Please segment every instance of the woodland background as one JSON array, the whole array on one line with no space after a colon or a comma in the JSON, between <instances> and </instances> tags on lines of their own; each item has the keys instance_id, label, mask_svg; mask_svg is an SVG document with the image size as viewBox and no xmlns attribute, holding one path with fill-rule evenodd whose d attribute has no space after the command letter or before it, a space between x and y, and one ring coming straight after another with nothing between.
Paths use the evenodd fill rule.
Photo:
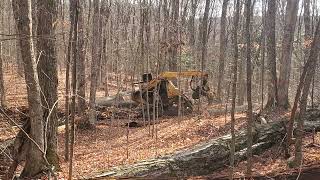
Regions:
<instances>
[{"instance_id":1,"label":"woodland background","mask_svg":"<svg viewBox=\"0 0 320 180\"><path fill-rule=\"evenodd\" d=\"M286 159L290 156L294 157L293 166L298 167L303 160L302 144L308 143L310 139L303 140L305 133L301 134L308 109L318 109L320 100L319 63L320 36L319 23L320 1L314 0L120 0L1 0L0 6L0 87L2 120L0 140L4 142L19 134L28 141L15 142L26 151L13 151L11 161L16 162L13 174L17 167L22 177L33 177L44 171L59 177L66 177L69 171L69 180L74 175L78 178L97 174L117 165L134 163L140 160L174 152L231 132L232 139L230 143L230 177L233 178L235 162L232 158L235 152L235 133L243 129L247 131L248 151L247 170L242 170L243 175L252 176L252 167L259 161L251 157L252 135L257 112L271 121L286 118L287 131L283 159L266 160L270 166L260 167L255 173L274 166L281 170L288 170ZM123 127L114 117L115 126L99 120L101 114L111 113L112 117L121 110L117 108L103 112L96 108L96 99L134 89L133 82L140 81L142 73L152 73L156 75L165 71L187 71L189 70L208 72L210 89L215 93L215 104L210 106L203 103L203 108L192 115L181 117L160 117L150 123L151 119L146 127L134 129ZM318 157L314 155L317 147L313 147L304 158L312 164ZM190 91L186 80L179 82L178 86L184 93ZM295 119L298 130L293 141L291 136ZM29 119L29 131L24 125L22 119ZM220 115L209 113L214 109L221 111ZM103 159L109 163L99 163L98 158ZM316 132L312 134L316 139L320 137ZM56 175L56 169L63 171ZM77 170L72 175L72 168ZM133 155L135 151L141 155Z\"/></svg>"}]
</instances>

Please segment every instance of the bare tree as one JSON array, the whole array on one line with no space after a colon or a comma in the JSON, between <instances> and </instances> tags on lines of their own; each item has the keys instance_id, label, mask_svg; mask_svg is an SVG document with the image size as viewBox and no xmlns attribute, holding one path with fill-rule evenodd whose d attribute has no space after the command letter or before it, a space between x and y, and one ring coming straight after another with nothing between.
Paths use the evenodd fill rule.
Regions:
<instances>
[{"instance_id":1,"label":"bare tree","mask_svg":"<svg viewBox=\"0 0 320 180\"><path fill-rule=\"evenodd\" d=\"M290 157L289 147L290 147L292 140L293 127L297 109L298 109L298 104L300 100L301 94L302 90L303 91L306 75L307 77L307 72L309 71L310 65L312 61L309 56L309 61L305 63L305 66L301 75L300 76L300 80L298 85L297 90L293 104L291 111L291 114L290 119L288 124L286 142L285 149L285 155L286 157ZM306 7L305 8L304 16L305 24L305 41L309 41L311 38L310 26L309 28L308 26L308 17L307 18L309 12L308 11ZM306 60L309 54L308 49L310 48L305 48L304 52L305 58ZM308 5L308 0L305 0L304 3L305 7L306 6L310 6L310 4ZM315 41L316 39L316 35L314 40Z\"/></svg>"},{"instance_id":2,"label":"bare tree","mask_svg":"<svg viewBox=\"0 0 320 180\"><path fill-rule=\"evenodd\" d=\"M298 119L296 135L295 150L294 166L299 166L302 162L303 157L302 150L302 141L304 132L303 131L304 125L305 115L307 104L307 100L309 93L312 80L315 74L316 67L319 60L320 42L320 22L318 19L318 23L315 32L314 38L311 46L310 53L307 64L305 65L304 70L306 72L304 77L301 78L301 82L299 83L303 84L302 92L300 101L299 105L300 109ZM301 92L298 91L296 92L300 94ZM291 112L294 113L296 112Z\"/></svg>"},{"instance_id":3,"label":"bare tree","mask_svg":"<svg viewBox=\"0 0 320 180\"><path fill-rule=\"evenodd\" d=\"M171 15L170 22L171 22L169 30L169 35L170 33L169 40L169 70L172 71L177 71L177 56L178 48L180 44L180 42L178 42L179 34L179 22L178 24L179 16L179 0L176 0L171 2L172 3L171 8Z\"/></svg>"},{"instance_id":4,"label":"bare tree","mask_svg":"<svg viewBox=\"0 0 320 180\"><path fill-rule=\"evenodd\" d=\"M229 0L223 0L222 11L221 15L220 28L220 46L219 65L218 79L217 90L217 97L220 102L222 99L222 86L225 67L225 59L227 44L226 30L227 20L227 9Z\"/></svg>"},{"instance_id":5,"label":"bare tree","mask_svg":"<svg viewBox=\"0 0 320 180\"><path fill-rule=\"evenodd\" d=\"M104 9L103 11L101 6L101 22L100 22L102 30L101 48L101 56L100 54L101 62L101 71L100 76L101 82L104 82L105 84L105 96L108 96L107 72L107 64L108 60L107 51L107 45L109 45L107 41L107 37L108 35L107 31L107 26L110 14L111 8L110 10L111 4L111 2L110 1L108 6L107 2L108 4L108 1L104 1L102 5L100 5L104 7Z\"/></svg>"},{"instance_id":6,"label":"bare tree","mask_svg":"<svg viewBox=\"0 0 320 180\"><path fill-rule=\"evenodd\" d=\"M91 72L90 96L89 99L89 124L93 127L96 121L96 113L95 106L96 94L97 86L98 70L99 58L100 35L99 28L100 16L99 18L100 11L99 0L93 0L94 12L93 17L93 21L94 25L93 26L92 53Z\"/></svg>"},{"instance_id":7,"label":"bare tree","mask_svg":"<svg viewBox=\"0 0 320 180\"><path fill-rule=\"evenodd\" d=\"M79 47L75 46L72 49L73 58L72 71L72 87L71 106L70 105L71 113L70 120L71 125L70 140L70 155L69 170L69 174L68 179L70 180L72 179L73 167L74 144L75 128L75 124L76 104L76 98L77 78L77 54L78 48ZM74 21L72 29L73 33L73 39L72 39L75 45L77 44L78 36L78 28L79 8L79 1L75 0L73 0L72 4L70 5L74 5L72 7L74 14Z\"/></svg>"},{"instance_id":8,"label":"bare tree","mask_svg":"<svg viewBox=\"0 0 320 180\"><path fill-rule=\"evenodd\" d=\"M207 55L207 51L208 33L208 22L210 6L210 0L206 0L205 9L202 24L202 46L201 63L201 71L203 72L205 69Z\"/></svg>"},{"instance_id":9,"label":"bare tree","mask_svg":"<svg viewBox=\"0 0 320 180\"><path fill-rule=\"evenodd\" d=\"M85 63L86 54L85 41L85 31L84 24L85 20L84 15L84 7L86 2L84 0L80 0L79 2L79 6L78 29L79 33L78 42L78 53L77 74L77 99L78 103L77 104L77 109L80 114L80 115L84 115L84 113L86 109L86 83L85 76L86 78Z\"/></svg>"},{"instance_id":10,"label":"bare tree","mask_svg":"<svg viewBox=\"0 0 320 180\"><path fill-rule=\"evenodd\" d=\"M246 43L246 50L247 70L247 101L248 105L247 114L247 133L248 141L247 139L248 144L247 151L247 173L246 173L249 178L251 178L252 174L252 146L253 138L252 131L253 125L252 104L252 79L251 50L251 4L251 0L247 0L246 3L246 21L245 25Z\"/></svg>"},{"instance_id":11,"label":"bare tree","mask_svg":"<svg viewBox=\"0 0 320 180\"><path fill-rule=\"evenodd\" d=\"M278 101L279 106L280 106L286 109L289 108L289 101L288 97L289 83L291 67L291 60L293 47L294 35L296 24L299 1L300 0L287 0L286 12L285 17L284 31L282 39L282 49L280 61L280 67L279 76L278 89L279 103Z\"/></svg>"},{"instance_id":12,"label":"bare tree","mask_svg":"<svg viewBox=\"0 0 320 180\"><path fill-rule=\"evenodd\" d=\"M169 18L169 13L168 0L163 0L162 6L163 16L164 21L163 24L162 41L162 49L161 58L167 65L167 59L168 51L167 53L168 30L169 22L168 24ZM163 65L164 67L166 66L164 65Z\"/></svg>"},{"instance_id":13,"label":"bare tree","mask_svg":"<svg viewBox=\"0 0 320 180\"><path fill-rule=\"evenodd\" d=\"M2 107L5 107L6 105L6 99L4 83L3 70L3 57L2 59L3 54L1 53L3 53L2 49L3 47L2 43L4 42L0 42L0 101L1 101L0 103ZM5 27L4 26L4 14L2 10L0 14L1 18L1 27ZM5 28L2 28L1 30L0 28L0 32L3 33L4 29ZM19 53L18 53L16 54L21 54Z\"/></svg>"},{"instance_id":14,"label":"bare tree","mask_svg":"<svg viewBox=\"0 0 320 180\"><path fill-rule=\"evenodd\" d=\"M305 30L304 37L305 53L305 61L308 57L309 53L309 40L310 42L312 37L311 26L310 9L310 0L305 0L303 2L305 3L303 4L304 10L304 24Z\"/></svg>"},{"instance_id":15,"label":"bare tree","mask_svg":"<svg viewBox=\"0 0 320 180\"><path fill-rule=\"evenodd\" d=\"M44 132L43 113L42 109L40 92L40 88L37 70L36 65L36 60L34 54L34 49L32 35L32 21L31 4L31 0L13 0L12 2L13 12L18 32L21 36L19 41L21 49L21 53L24 64L25 82L26 80L28 99L29 110L29 114L31 121L31 127L30 136L34 141L34 143L31 143L26 158L26 163L24 168L21 174L21 177L32 177L39 173L45 169L45 165L43 155L45 143L44 140Z\"/></svg>"},{"instance_id":16,"label":"bare tree","mask_svg":"<svg viewBox=\"0 0 320 180\"><path fill-rule=\"evenodd\" d=\"M232 139L231 137L230 156L230 172L229 179L232 180L233 178L233 173L235 158L234 156L235 152L235 109L236 101L237 81L237 71L239 54L238 53L238 29L239 25L240 9L240 0L237 0L234 15L233 29L233 33L232 38L234 51L233 53L234 57L233 62L233 70L232 89L232 100L231 105L232 103L231 110L231 133Z\"/></svg>"},{"instance_id":17,"label":"bare tree","mask_svg":"<svg viewBox=\"0 0 320 180\"><path fill-rule=\"evenodd\" d=\"M75 16L75 12L73 7L75 7L74 3L76 2L72 0L73 1L70 1L69 11L70 15L71 26L69 30L69 34L66 62L66 73L65 77L66 81L65 84L65 112L66 116L65 123L65 160L68 161L69 159L69 154L70 134L70 130L69 125L70 125L69 121L70 117L70 105L69 101L70 91L70 69L71 59L72 53L71 55L72 47L75 47L76 43L72 41L73 33L73 29L72 29L74 22ZM63 18L64 20L64 15Z\"/></svg>"},{"instance_id":18,"label":"bare tree","mask_svg":"<svg viewBox=\"0 0 320 180\"><path fill-rule=\"evenodd\" d=\"M57 66L57 62L55 48L55 41L54 30L55 32L54 24L56 20L57 11L57 7L55 2L51 2L51 0L43 0L37 2L37 15L38 21L37 26L37 50L39 55L38 60L38 73L40 85L42 93L41 99L43 108L45 128L45 132L47 137L46 148L46 155L49 163L55 165L53 166L59 167L59 158L57 152L57 106L58 101L57 92L58 83Z\"/></svg>"},{"instance_id":19,"label":"bare tree","mask_svg":"<svg viewBox=\"0 0 320 180\"><path fill-rule=\"evenodd\" d=\"M267 108L276 106L278 102L277 78L276 65L276 33L275 35L276 22L277 4L276 0L270 0L269 2L268 0L268 5L266 23L267 48L267 66L268 86L268 100L266 106Z\"/></svg>"},{"instance_id":20,"label":"bare tree","mask_svg":"<svg viewBox=\"0 0 320 180\"><path fill-rule=\"evenodd\" d=\"M2 51L2 42L0 42L0 93L1 99L0 97L1 102L0 102L2 107L5 107L6 105L6 98L4 85L3 70L3 66Z\"/></svg>"},{"instance_id":21,"label":"bare tree","mask_svg":"<svg viewBox=\"0 0 320 180\"><path fill-rule=\"evenodd\" d=\"M194 46L195 42L195 34L196 36L195 27L195 20L196 12L198 5L198 1L200 0L191 0L191 13L189 18L189 22L188 25L189 23L188 29L189 27L189 42L190 46Z\"/></svg>"}]
</instances>

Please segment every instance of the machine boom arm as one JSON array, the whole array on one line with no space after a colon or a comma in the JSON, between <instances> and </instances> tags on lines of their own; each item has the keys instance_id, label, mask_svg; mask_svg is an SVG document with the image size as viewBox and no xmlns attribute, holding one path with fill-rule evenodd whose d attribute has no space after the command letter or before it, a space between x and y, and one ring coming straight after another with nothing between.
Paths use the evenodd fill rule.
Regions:
<instances>
[{"instance_id":1,"label":"machine boom arm","mask_svg":"<svg viewBox=\"0 0 320 180\"><path fill-rule=\"evenodd\" d=\"M160 78L170 79L174 79L180 77L190 77L194 76L195 77L202 77L207 75L209 74L204 72L198 71L183 71L181 72L164 72L159 75Z\"/></svg>"}]
</instances>

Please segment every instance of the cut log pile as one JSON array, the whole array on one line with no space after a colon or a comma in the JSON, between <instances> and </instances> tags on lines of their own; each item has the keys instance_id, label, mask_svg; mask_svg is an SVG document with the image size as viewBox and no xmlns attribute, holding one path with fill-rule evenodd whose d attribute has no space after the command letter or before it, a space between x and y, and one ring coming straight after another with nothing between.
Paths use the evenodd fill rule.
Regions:
<instances>
[{"instance_id":1,"label":"cut log pile","mask_svg":"<svg viewBox=\"0 0 320 180\"><path fill-rule=\"evenodd\" d=\"M95 178L110 176L115 177L135 177L139 176L146 177L166 177L170 176L177 177L207 175L219 169L224 168L229 164L230 151L229 146L231 139L231 135L228 134L197 145L189 149L183 150L171 155L169 155L155 159L145 160L131 165L116 167L105 173L99 175ZM253 148L253 154L258 155L264 152L268 149L276 145L279 147L283 144L286 130L285 128L286 120L264 124L256 124L254 129ZM236 163L246 159L246 148L247 144L245 131L241 131L236 134ZM320 131L320 114L316 115L315 111L308 111L308 117L312 115L313 118L306 120L304 130L307 132Z\"/></svg>"}]
</instances>

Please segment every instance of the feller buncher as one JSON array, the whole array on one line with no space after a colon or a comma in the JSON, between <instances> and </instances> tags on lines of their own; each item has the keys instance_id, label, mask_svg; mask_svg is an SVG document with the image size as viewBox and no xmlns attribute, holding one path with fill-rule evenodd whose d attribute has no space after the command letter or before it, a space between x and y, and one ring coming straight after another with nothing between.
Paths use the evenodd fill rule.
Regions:
<instances>
[{"instance_id":1,"label":"feller buncher","mask_svg":"<svg viewBox=\"0 0 320 180\"><path fill-rule=\"evenodd\" d=\"M189 83L190 87L193 91L192 96L193 99L198 99L202 96L206 97L209 105L213 102L213 95L208 85L208 73L197 71L185 71L181 72L164 72L155 78L154 79L150 73L142 75L142 82L134 83L139 85L139 90L134 91L131 96L132 100L140 105L145 105L149 104L149 107L152 107L155 103L154 99L156 94L158 94L159 100L157 104L161 107L163 111L167 111L173 107L179 107L179 101L181 102L181 106L184 111L189 112L193 110L193 105L191 99L184 94L174 85L173 81L182 78L191 78Z\"/></svg>"}]
</instances>

